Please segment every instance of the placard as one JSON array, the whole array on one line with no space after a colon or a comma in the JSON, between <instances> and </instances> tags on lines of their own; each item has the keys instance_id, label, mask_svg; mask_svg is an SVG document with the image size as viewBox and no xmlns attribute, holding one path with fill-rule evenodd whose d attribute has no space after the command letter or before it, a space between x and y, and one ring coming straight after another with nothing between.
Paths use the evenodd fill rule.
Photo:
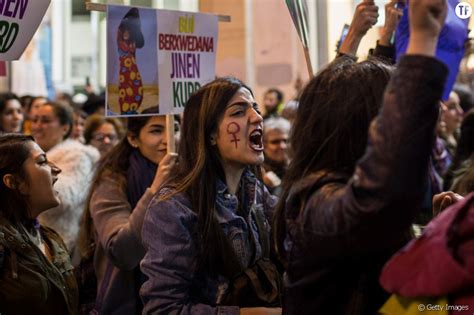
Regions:
<instances>
[{"instance_id":1,"label":"placard","mask_svg":"<svg viewBox=\"0 0 474 315\"><path fill-rule=\"evenodd\" d=\"M216 56L218 17L210 14L108 5L107 16L107 115L118 116L123 116L177 114L182 112L189 96L201 86L215 78L215 60Z\"/></svg>"}]
</instances>

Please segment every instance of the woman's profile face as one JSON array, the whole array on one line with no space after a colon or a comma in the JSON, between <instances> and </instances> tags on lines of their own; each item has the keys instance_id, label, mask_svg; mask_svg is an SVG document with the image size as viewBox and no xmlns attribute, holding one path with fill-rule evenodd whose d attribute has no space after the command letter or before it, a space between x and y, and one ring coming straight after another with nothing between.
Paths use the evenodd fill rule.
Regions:
<instances>
[{"instance_id":1,"label":"woman's profile face","mask_svg":"<svg viewBox=\"0 0 474 315\"><path fill-rule=\"evenodd\" d=\"M63 141L63 138L67 133L69 129L69 125L61 125L59 118L55 114L52 105L45 104L39 108L37 112L33 118L32 116L32 134L35 140L43 150L47 152L53 147Z\"/></svg>"},{"instance_id":2,"label":"woman's profile face","mask_svg":"<svg viewBox=\"0 0 474 315\"><path fill-rule=\"evenodd\" d=\"M24 163L24 169L26 176L25 183L20 185L20 192L28 197L29 203L32 207L32 211L31 215L35 217L42 212L59 205L59 197L52 187L58 178L57 176L61 170L48 161L46 155L39 145L32 141L27 144L30 148L30 155Z\"/></svg>"},{"instance_id":3,"label":"woman's profile face","mask_svg":"<svg viewBox=\"0 0 474 315\"><path fill-rule=\"evenodd\" d=\"M264 159L263 152L263 142L262 138L263 132L263 119L259 111L258 106L249 90L245 88L240 88L228 103L223 116L218 125L217 135L212 135L215 139L214 143L217 147L223 163L224 168L228 166L241 168L247 165L258 165L262 164Z\"/></svg>"},{"instance_id":4,"label":"woman's profile face","mask_svg":"<svg viewBox=\"0 0 474 315\"><path fill-rule=\"evenodd\" d=\"M13 133L17 133L21 131L22 124L24 119L23 110L19 101L15 99L11 99L6 102L5 107L1 115L0 120L1 118L0 124L1 128L4 132Z\"/></svg>"},{"instance_id":5,"label":"woman's profile face","mask_svg":"<svg viewBox=\"0 0 474 315\"><path fill-rule=\"evenodd\" d=\"M137 148L144 157L156 164L160 164L159 163L167 153L167 143L166 120L165 116L155 116L151 117L142 129L141 129L138 137L129 137L129 141L131 145Z\"/></svg>"}]
</instances>

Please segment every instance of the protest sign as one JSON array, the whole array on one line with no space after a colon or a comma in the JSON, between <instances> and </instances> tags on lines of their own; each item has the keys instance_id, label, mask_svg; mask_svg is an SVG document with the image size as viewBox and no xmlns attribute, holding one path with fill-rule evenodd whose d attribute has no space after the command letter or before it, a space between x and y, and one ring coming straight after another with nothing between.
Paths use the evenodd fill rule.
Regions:
<instances>
[{"instance_id":1,"label":"protest sign","mask_svg":"<svg viewBox=\"0 0 474 315\"><path fill-rule=\"evenodd\" d=\"M20 58L37 29L50 3L50 0L0 0L0 60L7 61L16 60Z\"/></svg>"},{"instance_id":2,"label":"protest sign","mask_svg":"<svg viewBox=\"0 0 474 315\"><path fill-rule=\"evenodd\" d=\"M214 15L197 13L107 5L107 115L123 116L176 114L183 112L185 104L190 95L202 85L214 79L215 75L215 60L217 41L217 27L218 17Z\"/></svg>"},{"instance_id":3,"label":"protest sign","mask_svg":"<svg viewBox=\"0 0 474 315\"><path fill-rule=\"evenodd\" d=\"M201 86L215 78L215 59L217 43L217 30L218 20L216 15L168 11L158 11L157 21L158 25L159 47L158 51L160 94L160 105L165 113L181 113L184 109L184 105L191 94Z\"/></svg>"}]
</instances>

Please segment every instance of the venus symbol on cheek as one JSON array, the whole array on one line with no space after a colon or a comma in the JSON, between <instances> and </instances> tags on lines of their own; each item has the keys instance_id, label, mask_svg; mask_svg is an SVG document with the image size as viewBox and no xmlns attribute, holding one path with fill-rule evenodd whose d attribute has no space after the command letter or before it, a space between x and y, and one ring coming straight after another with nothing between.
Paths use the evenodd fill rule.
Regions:
<instances>
[{"instance_id":1,"label":"venus symbol on cheek","mask_svg":"<svg viewBox=\"0 0 474 315\"><path fill-rule=\"evenodd\" d=\"M239 132L240 132L240 127L237 123L233 122L230 122L227 127L227 130L228 134L232 135L233 139L232 137L231 143L234 142L235 144L235 148L239 147L238 146L238 142L241 140L237 138L236 134Z\"/></svg>"}]
</instances>

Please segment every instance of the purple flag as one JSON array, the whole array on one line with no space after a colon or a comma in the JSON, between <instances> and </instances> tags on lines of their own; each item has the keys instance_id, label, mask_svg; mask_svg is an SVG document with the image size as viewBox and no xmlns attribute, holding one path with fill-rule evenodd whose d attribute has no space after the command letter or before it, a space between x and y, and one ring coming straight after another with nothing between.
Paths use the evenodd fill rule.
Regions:
<instances>
[{"instance_id":1,"label":"purple flag","mask_svg":"<svg viewBox=\"0 0 474 315\"><path fill-rule=\"evenodd\" d=\"M443 100L447 100L454 84L459 70L459 66L464 54L464 44L468 36L468 29L469 19L462 19L456 16L455 10L456 6L459 2L458 0L448 0L448 10L444 26L440 35L436 52L436 56L447 65L449 69L449 73L443 94ZM396 31L395 40L397 60L405 53L408 45L409 37L408 4L404 9L404 13Z\"/></svg>"}]
</instances>

